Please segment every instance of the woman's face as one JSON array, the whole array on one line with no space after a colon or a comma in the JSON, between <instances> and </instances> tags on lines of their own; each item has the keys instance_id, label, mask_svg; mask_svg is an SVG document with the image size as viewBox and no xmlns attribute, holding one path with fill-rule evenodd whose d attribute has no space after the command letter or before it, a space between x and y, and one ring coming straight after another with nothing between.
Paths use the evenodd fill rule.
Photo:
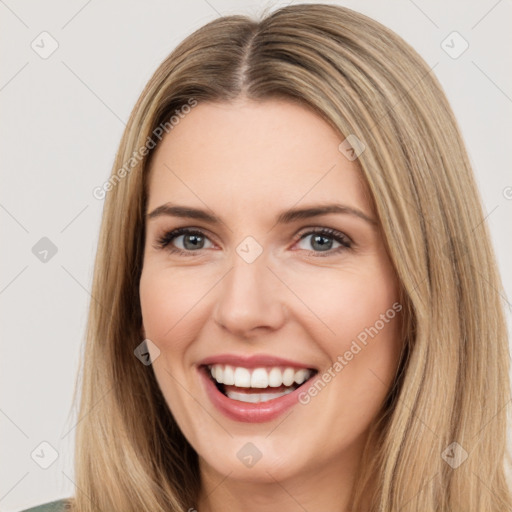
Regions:
<instances>
[{"instance_id":1,"label":"woman's face","mask_svg":"<svg viewBox=\"0 0 512 512\"><path fill-rule=\"evenodd\" d=\"M343 140L328 124L310 110L287 101L273 100L262 102L200 103L162 140L153 157L150 171L144 260L140 289L144 333L154 359L152 366L167 404L182 431L199 456L202 473L229 475L235 479L264 482L308 475L318 479L332 468L338 473L355 469L369 425L393 382L400 354L398 286L361 175L351 154L338 149ZM170 233L180 227L191 231Z\"/></svg>"}]
</instances>

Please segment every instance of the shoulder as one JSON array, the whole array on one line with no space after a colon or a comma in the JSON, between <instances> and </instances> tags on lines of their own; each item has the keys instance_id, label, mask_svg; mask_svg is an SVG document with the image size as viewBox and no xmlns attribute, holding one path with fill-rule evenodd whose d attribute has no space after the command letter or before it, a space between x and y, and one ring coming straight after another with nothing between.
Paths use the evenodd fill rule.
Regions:
<instances>
[{"instance_id":1,"label":"shoulder","mask_svg":"<svg viewBox=\"0 0 512 512\"><path fill-rule=\"evenodd\" d=\"M70 509L67 505L70 500L62 499L55 501L49 502L32 508L21 511L22 512L65 512Z\"/></svg>"}]
</instances>

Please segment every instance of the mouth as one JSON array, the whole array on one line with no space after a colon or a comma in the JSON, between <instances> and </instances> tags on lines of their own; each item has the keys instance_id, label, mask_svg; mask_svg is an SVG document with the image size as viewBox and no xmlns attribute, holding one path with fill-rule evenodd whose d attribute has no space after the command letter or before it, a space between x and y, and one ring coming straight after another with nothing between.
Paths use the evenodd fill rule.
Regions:
<instances>
[{"instance_id":1,"label":"mouth","mask_svg":"<svg viewBox=\"0 0 512 512\"><path fill-rule=\"evenodd\" d=\"M224 364L210 364L201 366L202 370L220 393L231 400L246 403L256 404L270 402L292 393L312 379L319 372L314 368L295 368L283 366L272 366L253 368L249 368Z\"/></svg>"}]
</instances>

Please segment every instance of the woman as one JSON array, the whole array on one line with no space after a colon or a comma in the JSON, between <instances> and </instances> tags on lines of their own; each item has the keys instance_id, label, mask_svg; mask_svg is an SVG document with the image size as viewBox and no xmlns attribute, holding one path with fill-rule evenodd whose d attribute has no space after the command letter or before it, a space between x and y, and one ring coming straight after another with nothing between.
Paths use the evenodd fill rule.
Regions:
<instances>
[{"instance_id":1,"label":"woman","mask_svg":"<svg viewBox=\"0 0 512 512\"><path fill-rule=\"evenodd\" d=\"M97 511L333 510L338 511L500 511L512 509L512 500L505 473L509 356L498 273L472 171L455 119L437 80L421 58L399 37L371 19L345 8L325 5L295 5L278 10L257 23L241 15L219 18L190 35L159 67L136 104L123 137L111 177L96 193L106 196L90 309L76 452L76 496L50 505L54 510Z\"/></svg>"}]
</instances>

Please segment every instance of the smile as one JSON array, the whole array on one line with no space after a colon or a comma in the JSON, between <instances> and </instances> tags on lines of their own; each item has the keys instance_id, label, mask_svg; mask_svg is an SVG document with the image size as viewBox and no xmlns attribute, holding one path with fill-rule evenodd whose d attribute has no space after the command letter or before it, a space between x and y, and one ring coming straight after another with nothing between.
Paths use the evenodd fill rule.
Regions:
<instances>
[{"instance_id":1,"label":"smile","mask_svg":"<svg viewBox=\"0 0 512 512\"><path fill-rule=\"evenodd\" d=\"M299 403L299 395L304 388L310 384L318 373L318 369L297 360L293 360L269 354L244 354L224 353L207 357L196 363L199 376L204 392L215 409L223 415L234 421L255 423L271 421L282 415L288 409ZM308 359L304 356L303 361Z\"/></svg>"},{"instance_id":2,"label":"smile","mask_svg":"<svg viewBox=\"0 0 512 512\"><path fill-rule=\"evenodd\" d=\"M197 367L202 386L211 404L222 414L232 420L239 422L261 423L271 421L279 417L286 411L299 403L299 395L304 387L310 384L318 373L317 368L309 368L299 362L268 355L254 355L250 356L230 354L224 354L209 357L200 361Z\"/></svg>"},{"instance_id":3,"label":"smile","mask_svg":"<svg viewBox=\"0 0 512 512\"><path fill-rule=\"evenodd\" d=\"M289 367L263 367L251 369L243 367L237 367L229 365L216 364L207 366L208 371L218 390L230 399L248 403L257 403L266 402L279 398L292 392L314 375L314 370L303 368L298 369Z\"/></svg>"}]
</instances>

